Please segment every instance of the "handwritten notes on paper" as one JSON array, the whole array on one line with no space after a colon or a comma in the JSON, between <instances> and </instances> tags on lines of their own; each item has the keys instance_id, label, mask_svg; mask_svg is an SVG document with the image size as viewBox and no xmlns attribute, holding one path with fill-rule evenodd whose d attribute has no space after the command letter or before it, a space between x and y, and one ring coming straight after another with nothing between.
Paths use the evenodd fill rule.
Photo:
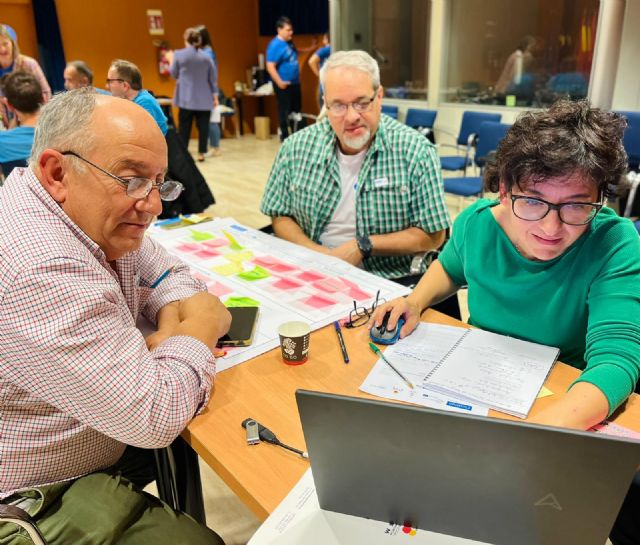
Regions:
<instances>
[{"instance_id":1,"label":"handwritten notes on paper","mask_svg":"<svg viewBox=\"0 0 640 545\"><path fill-rule=\"evenodd\" d=\"M372 394L431 406L434 399L460 403L463 408L482 406L523 417L527 415L558 354L558 349L527 342L480 330L421 323L412 334L386 350L385 354L410 381L419 386L413 394L406 392L400 381L385 370L385 366L377 364L359 389ZM424 392L434 398L422 400Z\"/></svg>"}]
</instances>

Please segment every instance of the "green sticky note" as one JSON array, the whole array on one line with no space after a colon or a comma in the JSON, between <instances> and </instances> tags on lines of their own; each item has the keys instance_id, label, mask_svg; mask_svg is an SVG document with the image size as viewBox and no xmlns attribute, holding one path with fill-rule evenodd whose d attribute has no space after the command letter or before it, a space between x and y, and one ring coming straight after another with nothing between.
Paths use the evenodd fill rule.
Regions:
<instances>
[{"instance_id":1,"label":"green sticky note","mask_svg":"<svg viewBox=\"0 0 640 545\"><path fill-rule=\"evenodd\" d=\"M232 262L239 263L251 260L254 256L253 252L247 250L239 251L229 252L223 255L226 259Z\"/></svg>"},{"instance_id":2,"label":"green sticky note","mask_svg":"<svg viewBox=\"0 0 640 545\"><path fill-rule=\"evenodd\" d=\"M198 241L203 241L210 240L216 237L213 235L209 233L193 230L191 230L191 233L193 240Z\"/></svg>"},{"instance_id":3,"label":"green sticky note","mask_svg":"<svg viewBox=\"0 0 640 545\"><path fill-rule=\"evenodd\" d=\"M245 248L244 247L240 245L237 241L232 235L225 231L222 231L225 237L229 240L230 244L230 248L234 250L242 250Z\"/></svg>"},{"instance_id":4,"label":"green sticky note","mask_svg":"<svg viewBox=\"0 0 640 545\"><path fill-rule=\"evenodd\" d=\"M270 277L270 274L263 268L259 266L255 266L252 270L239 273L237 276L245 280L250 281L254 281Z\"/></svg>"},{"instance_id":5,"label":"green sticky note","mask_svg":"<svg viewBox=\"0 0 640 545\"><path fill-rule=\"evenodd\" d=\"M260 302L249 297L243 296L232 296L227 299L224 303L226 307L256 307L260 306Z\"/></svg>"},{"instance_id":6,"label":"green sticky note","mask_svg":"<svg viewBox=\"0 0 640 545\"><path fill-rule=\"evenodd\" d=\"M509 107L515 107L516 105L516 95L506 95L505 100L505 105Z\"/></svg>"}]
</instances>

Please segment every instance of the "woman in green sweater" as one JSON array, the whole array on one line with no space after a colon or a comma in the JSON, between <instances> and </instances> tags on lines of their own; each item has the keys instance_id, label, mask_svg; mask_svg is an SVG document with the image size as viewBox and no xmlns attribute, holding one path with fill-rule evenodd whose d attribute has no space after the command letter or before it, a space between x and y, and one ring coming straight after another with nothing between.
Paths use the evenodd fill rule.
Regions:
<instances>
[{"instance_id":1,"label":"woman in green sweater","mask_svg":"<svg viewBox=\"0 0 640 545\"><path fill-rule=\"evenodd\" d=\"M418 323L422 311L468 285L469 322L479 328L560 348L560 360L584 371L557 402L530 418L530 422L585 430L609 416L632 392L640 374L640 239L632 223L604 206L607 196L613 194L626 169L626 156L622 144L625 121L618 115L590 107L588 103L562 101L546 111L526 113L520 116L499 146L495 161L485 169L486 188L499 194L498 201L480 200L463 211L455 222L451 239L409 296L389 302L377 310L371 325L380 323L385 312L391 308L390 328L402 314L406 321L400 336L409 335Z\"/></svg>"}]
</instances>

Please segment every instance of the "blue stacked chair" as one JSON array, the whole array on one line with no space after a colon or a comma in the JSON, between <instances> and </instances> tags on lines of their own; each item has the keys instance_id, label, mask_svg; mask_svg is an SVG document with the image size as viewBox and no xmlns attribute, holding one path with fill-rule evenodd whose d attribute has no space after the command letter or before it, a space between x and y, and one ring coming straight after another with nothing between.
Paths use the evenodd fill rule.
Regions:
<instances>
[{"instance_id":1,"label":"blue stacked chair","mask_svg":"<svg viewBox=\"0 0 640 545\"><path fill-rule=\"evenodd\" d=\"M497 122L485 121L478 127L476 153L474 157L474 163L482 171L492 153L496 151L499 143L505 136L511 125ZM447 177L443 179L445 192L457 195L462 197L477 196L481 196L483 188L483 175L471 177Z\"/></svg>"},{"instance_id":2,"label":"blue stacked chair","mask_svg":"<svg viewBox=\"0 0 640 545\"><path fill-rule=\"evenodd\" d=\"M382 113L397 120L398 116L398 106L392 105L387 105L383 104L382 107Z\"/></svg>"},{"instance_id":3,"label":"blue stacked chair","mask_svg":"<svg viewBox=\"0 0 640 545\"><path fill-rule=\"evenodd\" d=\"M479 131L480 125L484 122L500 122L501 118L501 114L497 113L489 113L469 111L464 111L460 131L458 135L455 148L459 150L459 146L466 146L464 156L445 156L441 157L441 165L443 170L450 171L462 171L466 176L466 168L472 164L472 150L474 146L476 137ZM441 146L446 146L446 144L441 144Z\"/></svg>"}]
</instances>

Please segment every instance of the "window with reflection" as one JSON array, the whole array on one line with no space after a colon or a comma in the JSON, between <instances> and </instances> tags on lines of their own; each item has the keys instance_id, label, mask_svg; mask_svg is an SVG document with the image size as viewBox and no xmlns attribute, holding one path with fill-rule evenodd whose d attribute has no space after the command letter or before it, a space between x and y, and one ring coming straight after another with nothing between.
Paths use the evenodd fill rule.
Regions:
<instances>
[{"instance_id":1,"label":"window with reflection","mask_svg":"<svg viewBox=\"0 0 640 545\"><path fill-rule=\"evenodd\" d=\"M371 5L372 28L371 39L371 54L379 63L382 83L387 97L425 100L427 96L427 73L430 18L430 0L372 0Z\"/></svg>"},{"instance_id":2,"label":"window with reflection","mask_svg":"<svg viewBox=\"0 0 640 545\"><path fill-rule=\"evenodd\" d=\"M471 0L449 0L447 18L448 37L444 50L446 55L440 101L530 107L545 107L566 96L575 100L586 97L589 83L597 23L599 0Z\"/></svg>"}]
</instances>

